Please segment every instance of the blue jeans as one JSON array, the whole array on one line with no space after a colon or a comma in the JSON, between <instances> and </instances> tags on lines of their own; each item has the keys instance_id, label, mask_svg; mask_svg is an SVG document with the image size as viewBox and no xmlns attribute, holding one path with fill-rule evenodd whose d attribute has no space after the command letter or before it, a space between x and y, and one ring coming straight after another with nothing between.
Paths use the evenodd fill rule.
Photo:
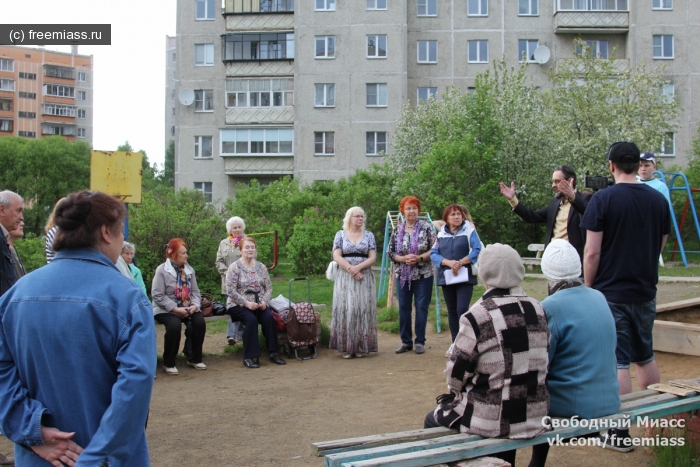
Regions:
<instances>
[{"instance_id":1,"label":"blue jeans","mask_svg":"<svg viewBox=\"0 0 700 467\"><path fill-rule=\"evenodd\" d=\"M618 369L629 369L630 363L643 364L654 360L654 354L652 342L652 330L656 316L656 299L642 303L623 304L608 302L611 311L615 321L617 335L616 356Z\"/></svg>"},{"instance_id":2,"label":"blue jeans","mask_svg":"<svg viewBox=\"0 0 700 467\"><path fill-rule=\"evenodd\" d=\"M459 321L462 315L468 311L470 307L470 303L473 293L473 285L469 283L460 283L456 284L442 286L443 294L448 313L448 320L452 341L454 342L460 327Z\"/></svg>"},{"instance_id":3,"label":"blue jeans","mask_svg":"<svg viewBox=\"0 0 700 467\"><path fill-rule=\"evenodd\" d=\"M426 278L414 280L410 282L410 290L408 282L402 288L397 278L397 296L399 303L399 316L400 334L402 343L408 346L413 346L412 330L412 303L415 299L416 318L415 327L415 343L425 345L425 331L427 323L428 309L431 299L434 277L432 276Z\"/></svg>"}]
</instances>

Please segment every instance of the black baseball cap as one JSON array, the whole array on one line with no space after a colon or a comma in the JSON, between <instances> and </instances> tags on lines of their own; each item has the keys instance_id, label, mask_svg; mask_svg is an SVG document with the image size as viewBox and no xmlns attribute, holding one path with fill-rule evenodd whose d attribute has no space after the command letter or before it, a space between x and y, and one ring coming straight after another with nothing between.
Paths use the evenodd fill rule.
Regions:
<instances>
[{"instance_id":1,"label":"black baseball cap","mask_svg":"<svg viewBox=\"0 0 700 467\"><path fill-rule=\"evenodd\" d=\"M607 158L612 162L619 163L624 163L633 162L640 163L640 150L634 143L622 141L624 142L616 142L611 145L607 154Z\"/></svg>"}]
</instances>

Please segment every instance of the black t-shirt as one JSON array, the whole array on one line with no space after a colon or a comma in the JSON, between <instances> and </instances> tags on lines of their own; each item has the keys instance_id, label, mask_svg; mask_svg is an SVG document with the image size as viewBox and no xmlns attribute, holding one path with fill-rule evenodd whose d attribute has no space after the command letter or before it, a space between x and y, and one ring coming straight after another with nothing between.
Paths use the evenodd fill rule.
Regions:
<instances>
[{"instance_id":1,"label":"black t-shirt","mask_svg":"<svg viewBox=\"0 0 700 467\"><path fill-rule=\"evenodd\" d=\"M657 191L644 184L638 183L621 183L597 192L591 199L580 224L583 229L603 233L600 261L593 287L603 293L607 300L614 303L642 303L656 298L656 285L658 281L658 261L661 250L663 236L670 233L670 211L668 201Z\"/></svg>"}]
</instances>

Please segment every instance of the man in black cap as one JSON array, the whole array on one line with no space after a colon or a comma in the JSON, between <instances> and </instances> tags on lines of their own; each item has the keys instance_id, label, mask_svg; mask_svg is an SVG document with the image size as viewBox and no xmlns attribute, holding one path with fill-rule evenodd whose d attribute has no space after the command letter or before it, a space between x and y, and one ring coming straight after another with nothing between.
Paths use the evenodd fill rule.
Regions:
<instances>
[{"instance_id":1,"label":"man in black cap","mask_svg":"<svg viewBox=\"0 0 700 467\"><path fill-rule=\"evenodd\" d=\"M662 194L637 180L636 175L640 162L640 151L633 142L616 142L608 150L609 169L616 184L598 192L591 198L581 222L581 227L587 230L587 240L584 256L584 276L586 285L600 291L605 296L616 323L617 340L616 353L620 394L631 393L630 363L635 363L637 381L643 391L649 385L660 381L659 371L655 361L652 345L652 329L656 313L656 285L658 281L658 259L670 231L670 209L667 201ZM624 452L633 450L628 430L613 429L603 436L604 446Z\"/></svg>"}]
</instances>

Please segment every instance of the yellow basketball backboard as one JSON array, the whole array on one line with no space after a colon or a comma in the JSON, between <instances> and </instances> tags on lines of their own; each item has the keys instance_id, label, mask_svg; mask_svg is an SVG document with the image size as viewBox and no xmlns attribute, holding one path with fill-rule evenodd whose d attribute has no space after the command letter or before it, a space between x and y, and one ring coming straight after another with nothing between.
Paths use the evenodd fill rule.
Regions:
<instances>
[{"instance_id":1,"label":"yellow basketball backboard","mask_svg":"<svg viewBox=\"0 0 700 467\"><path fill-rule=\"evenodd\" d=\"M126 203L141 203L142 173L142 152L103 151L91 150L91 165L90 188L112 195L121 199Z\"/></svg>"}]
</instances>

